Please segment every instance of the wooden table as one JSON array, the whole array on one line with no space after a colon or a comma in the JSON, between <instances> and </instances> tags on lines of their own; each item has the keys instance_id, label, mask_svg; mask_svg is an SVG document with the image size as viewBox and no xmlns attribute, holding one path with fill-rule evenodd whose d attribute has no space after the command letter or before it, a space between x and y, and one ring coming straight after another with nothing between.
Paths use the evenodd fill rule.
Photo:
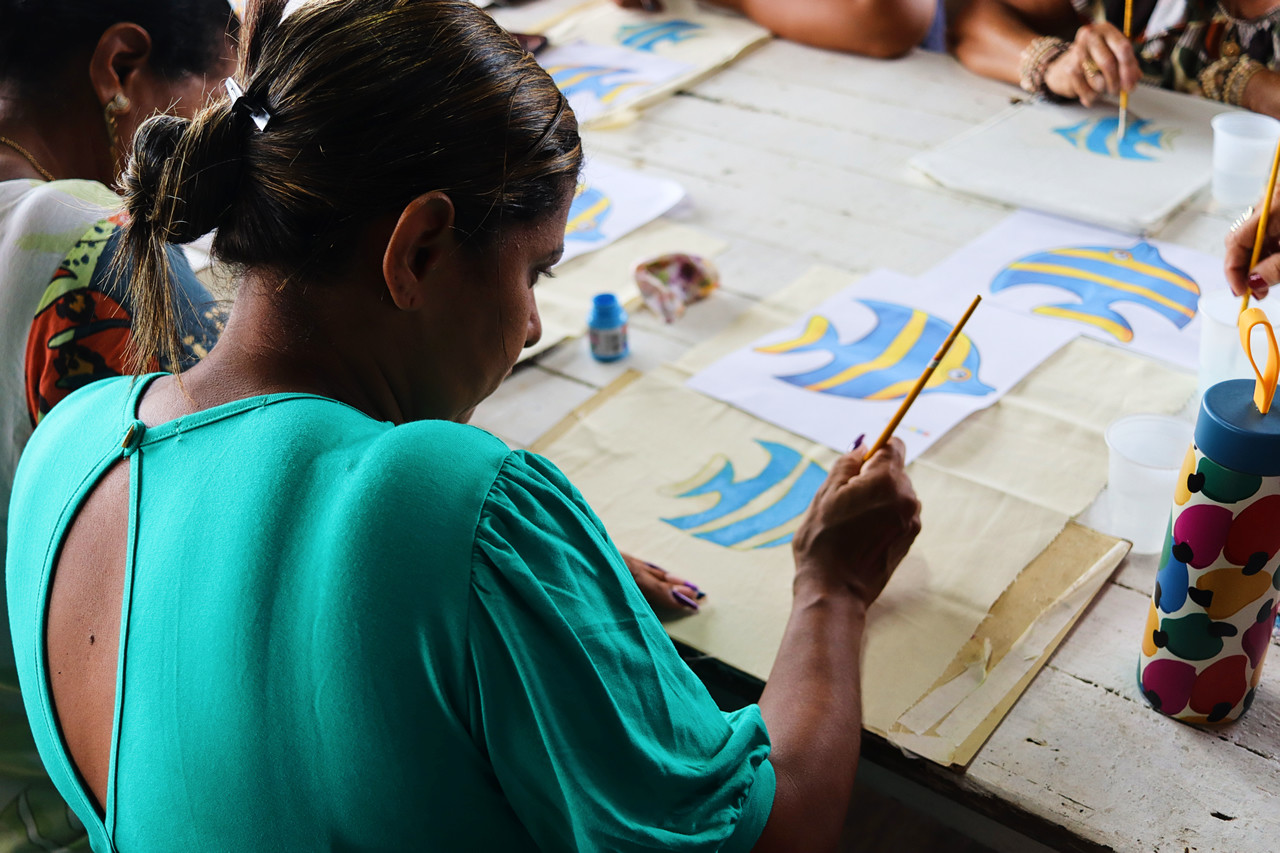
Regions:
<instances>
[{"instance_id":1,"label":"wooden table","mask_svg":"<svg viewBox=\"0 0 1280 853\"><path fill-rule=\"evenodd\" d=\"M629 128L586 133L587 153L683 183L693 206L673 217L727 240L730 248L718 258L725 289L670 327L643 311L633 315L631 359L607 366L590 360L584 340L568 341L519 371L479 410L474 421L519 446L527 445L627 368L645 370L677 357L818 262L861 273L880 266L919 275L1008 215L1007 207L942 191L908 168L908 158L992 117L1021 92L969 74L948 57L918 52L900 61L873 61L773 41L696 87L652 108ZM1270 851L1280 846L1280 662L1266 670L1255 704L1242 722L1222 730L1196 729L1150 712L1135 686L1137 650L1156 570L1154 558L1128 559L964 773L944 770L868 737L864 753L881 764L1053 847L1065 850L1206 851ZM1206 192L1155 236L1219 254L1229 219L1211 212Z\"/></svg>"}]
</instances>

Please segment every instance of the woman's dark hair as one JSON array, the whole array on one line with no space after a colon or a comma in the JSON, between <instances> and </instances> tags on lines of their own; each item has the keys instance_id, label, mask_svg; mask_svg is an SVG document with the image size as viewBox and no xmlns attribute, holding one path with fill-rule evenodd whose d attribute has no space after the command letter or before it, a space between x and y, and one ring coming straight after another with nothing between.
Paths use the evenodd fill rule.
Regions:
<instances>
[{"instance_id":1,"label":"woman's dark hair","mask_svg":"<svg viewBox=\"0 0 1280 853\"><path fill-rule=\"evenodd\" d=\"M468 0L309 0L281 21L285 0L251 1L242 32L238 81L245 93L237 104L223 98L189 120L168 116L155 117L140 127L123 181L128 221L121 262L132 263L133 365L140 370L152 354L172 366L180 361L164 242L186 243L216 228L213 252L220 260L271 274L282 283L299 274L319 275L341 267L341 252L359 226L381 215L400 211L411 199L433 190L446 193L455 207L455 227L477 245L507 222L529 221L554 209L580 170L582 155L576 120L549 76L518 43ZM254 113L270 115L265 130L258 130Z\"/></svg>"},{"instance_id":2,"label":"woman's dark hair","mask_svg":"<svg viewBox=\"0 0 1280 853\"><path fill-rule=\"evenodd\" d=\"M236 21L227 0L0 0L0 79L26 88L47 83L79 55L91 53L106 29L119 22L133 22L148 31L152 41L149 63L162 77L173 79L189 73L203 73L215 67L226 52L225 39L230 24L234 28Z\"/></svg>"}]
</instances>

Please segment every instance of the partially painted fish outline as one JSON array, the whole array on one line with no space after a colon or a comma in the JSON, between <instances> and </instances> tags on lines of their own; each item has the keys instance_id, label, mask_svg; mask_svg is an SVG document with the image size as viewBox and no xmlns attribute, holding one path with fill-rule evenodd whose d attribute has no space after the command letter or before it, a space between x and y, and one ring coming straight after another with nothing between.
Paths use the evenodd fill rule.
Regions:
<instances>
[{"instance_id":1,"label":"partially painted fish outline","mask_svg":"<svg viewBox=\"0 0 1280 853\"><path fill-rule=\"evenodd\" d=\"M896 304L870 300L855 300L876 314L876 326L860 339L842 344L831 320L821 315L812 316L803 332L796 338L779 344L757 347L756 352L772 354L818 351L829 353L832 359L817 369L777 378L808 390L857 399L884 400L904 397L951 330L952 324L923 311ZM996 390L979 380L980 353L967 334L961 332L920 393L941 392L983 396Z\"/></svg>"},{"instance_id":2,"label":"partially painted fish outline","mask_svg":"<svg viewBox=\"0 0 1280 853\"><path fill-rule=\"evenodd\" d=\"M1197 283L1189 274L1165 261L1155 246L1141 240L1131 247L1087 246L1065 247L1030 254L1008 265L991 283L992 294L1014 286L1034 284L1058 287L1076 294L1081 302L1037 306L1032 312L1092 325L1125 342L1131 341L1134 334L1129 322L1112 308L1116 303L1128 302L1154 310L1180 329L1186 326L1196 315L1200 291Z\"/></svg>"},{"instance_id":3,"label":"partially painted fish outline","mask_svg":"<svg viewBox=\"0 0 1280 853\"><path fill-rule=\"evenodd\" d=\"M601 228L612 212L612 200L604 192L585 184L581 184L571 205L566 226L565 239L593 243L602 241L606 238Z\"/></svg>"},{"instance_id":4,"label":"partially painted fish outline","mask_svg":"<svg viewBox=\"0 0 1280 853\"><path fill-rule=\"evenodd\" d=\"M639 73L631 68L575 64L549 66L546 70L567 99L582 94L587 94L606 104L612 103L625 92L636 87L647 85L650 81L639 77Z\"/></svg>"},{"instance_id":5,"label":"partially painted fish outline","mask_svg":"<svg viewBox=\"0 0 1280 853\"><path fill-rule=\"evenodd\" d=\"M1157 158L1138 149L1140 145L1158 152L1168 150L1176 131L1154 130L1144 132L1152 123L1146 119L1134 119L1129 122L1123 139L1118 139L1118 117L1110 116L1105 118L1087 119L1072 125L1053 129L1054 133L1065 139L1074 147L1104 156L1133 160L1153 161Z\"/></svg>"},{"instance_id":6,"label":"partially painted fish outline","mask_svg":"<svg viewBox=\"0 0 1280 853\"><path fill-rule=\"evenodd\" d=\"M687 482L676 487L683 490L675 497L686 498L710 494L718 495L716 503L706 510L681 517L660 519L678 529L691 532L703 528L693 536L725 547L772 548L787 544L792 540L794 525L807 509L827 474L823 468L797 451L780 443L756 439L756 443L768 453L770 459L758 475L737 481L733 462L718 454L691 485ZM764 495L794 477L792 483L781 495L771 500Z\"/></svg>"},{"instance_id":7,"label":"partially painted fish outline","mask_svg":"<svg viewBox=\"0 0 1280 853\"><path fill-rule=\"evenodd\" d=\"M620 27L616 37L619 44L635 50L654 52L656 46L664 42L679 43L703 35L704 25L681 19L673 19L664 22L631 24Z\"/></svg>"}]
</instances>

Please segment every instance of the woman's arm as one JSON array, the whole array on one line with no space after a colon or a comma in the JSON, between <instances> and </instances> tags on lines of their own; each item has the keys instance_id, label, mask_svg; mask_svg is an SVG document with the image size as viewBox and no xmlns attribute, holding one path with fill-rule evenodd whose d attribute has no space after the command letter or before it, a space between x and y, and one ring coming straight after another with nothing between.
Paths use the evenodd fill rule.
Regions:
<instances>
[{"instance_id":1,"label":"woman's arm","mask_svg":"<svg viewBox=\"0 0 1280 853\"><path fill-rule=\"evenodd\" d=\"M880 58L891 58L903 55L922 41L928 32L936 11L936 0L710 0L717 5L739 11L783 38L822 48L845 51ZM624 7L659 11L640 0L614 0Z\"/></svg>"},{"instance_id":2,"label":"woman's arm","mask_svg":"<svg viewBox=\"0 0 1280 853\"><path fill-rule=\"evenodd\" d=\"M792 614L759 705L770 735L777 784L772 811L754 851L831 850L838 844L851 796L860 749L861 722L860 658L868 607L878 596L920 529L919 503L903 470L903 446L896 439L868 462L853 453L841 458L833 467L794 540L797 567Z\"/></svg>"},{"instance_id":3,"label":"woman's arm","mask_svg":"<svg viewBox=\"0 0 1280 853\"><path fill-rule=\"evenodd\" d=\"M936 10L935 0L770 0L713 0L716 4L740 11L783 38L823 48L850 52L878 58L891 58L903 55L922 41L930 29Z\"/></svg>"},{"instance_id":4,"label":"woman's arm","mask_svg":"<svg viewBox=\"0 0 1280 853\"><path fill-rule=\"evenodd\" d=\"M1253 111L1274 117L1280 118L1280 73L1263 68L1255 72L1246 85L1240 105Z\"/></svg>"},{"instance_id":5,"label":"woman's arm","mask_svg":"<svg viewBox=\"0 0 1280 853\"><path fill-rule=\"evenodd\" d=\"M954 54L966 68L983 76L1015 84L1020 82L1019 69L1022 51L1038 36L1051 35L1071 40L1078 24L1070 3L1062 0L966 0L948 8L948 33Z\"/></svg>"}]
</instances>

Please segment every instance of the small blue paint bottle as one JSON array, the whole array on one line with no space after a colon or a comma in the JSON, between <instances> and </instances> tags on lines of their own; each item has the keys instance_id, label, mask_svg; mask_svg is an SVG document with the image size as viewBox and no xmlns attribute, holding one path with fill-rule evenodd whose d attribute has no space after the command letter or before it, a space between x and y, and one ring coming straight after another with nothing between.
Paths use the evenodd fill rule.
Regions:
<instances>
[{"instance_id":1,"label":"small blue paint bottle","mask_svg":"<svg viewBox=\"0 0 1280 853\"><path fill-rule=\"evenodd\" d=\"M597 361L608 362L615 361L628 355L629 349L627 334L628 314L613 293L604 293L594 296L591 313L588 318L588 330L591 354Z\"/></svg>"}]
</instances>

